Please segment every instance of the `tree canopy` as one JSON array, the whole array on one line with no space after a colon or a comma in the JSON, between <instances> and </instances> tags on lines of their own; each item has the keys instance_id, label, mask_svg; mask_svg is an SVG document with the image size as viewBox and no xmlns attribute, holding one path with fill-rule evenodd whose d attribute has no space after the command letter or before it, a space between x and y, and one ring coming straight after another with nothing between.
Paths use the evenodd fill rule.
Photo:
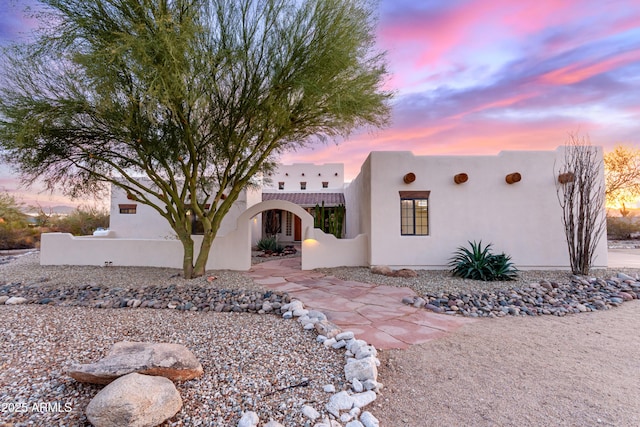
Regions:
<instances>
[{"instance_id":1,"label":"tree canopy","mask_svg":"<svg viewBox=\"0 0 640 427\"><path fill-rule=\"evenodd\" d=\"M630 212L626 209L626 205L635 201L640 197L640 149L618 145L612 151L604 155L606 186L606 200L608 205L618 207L622 215L625 216Z\"/></svg>"},{"instance_id":2,"label":"tree canopy","mask_svg":"<svg viewBox=\"0 0 640 427\"><path fill-rule=\"evenodd\" d=\"M381 88L386 77L385 56L374 48L375 13L369 0L41 0L50 8L49 24L42 29L33 43L14 46L3 53L0 107L0 143L5 151L5 160L13 164L27 183L39 178L50 188L60 188L73 197L96 192L109 183L123 188L131 199L151 206L168 221L185 248L184 269L186 278L203 274L209 250L224 215L257 174L272 169L279 154L321 140L344 136L363 126L383 126L388 118L391 93ZM192 215L202 222L205 235L196 260L193 252Z\"/></svg>"}]
</instances>

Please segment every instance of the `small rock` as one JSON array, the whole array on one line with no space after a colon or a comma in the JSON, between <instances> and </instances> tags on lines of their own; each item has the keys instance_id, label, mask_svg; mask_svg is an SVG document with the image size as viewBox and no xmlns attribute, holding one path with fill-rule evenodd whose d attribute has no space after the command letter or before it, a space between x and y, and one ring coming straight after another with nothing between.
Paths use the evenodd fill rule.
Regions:
<instances>
[{"instance_id":1,"label":"small rock","mask_svg":"<svg viewBox=\"0 0 640 427\"><path fill-rule=\"evenodd\" d=\"M359 407L357 408L362 408L376 400L377 394L373 391L368 391L360 393L354 394L351 396L354 406Z\"/></svg>"},{"instance_id":2,"label":"small rock","mask_svg":"<svg viewBox=\"0 0 640 427\"><path fill-rule=\"evenodd\" d=\"M622 280L628 280L635 281L635 278L624 273L617 273L617 278L621 279Z\"/></svg>"},{"instance_id":3,"label":"small rock","mask_svg":"<svg viewBox=\"0 0 640 427\"><path fill-rule=\"evenodd\" d=\"M243 414L237 426L238 427L254 427L258 426L259 420L258 414L252 411L249 411L244 413Z\"/></svg>"},{"instance_id":4,"label":"small rock","mask_svg":"<svg viewBox=\"0 0 640 427\"><path fill-rule=\"evenodd\" d=\"M310 406L306 405L305 404L302 408L302 414L313 421L320 417L320 415L318 411L314 408Z\"/></svg>"},{"instance_id":5,"label":"small rock","mask_svg":"<svg viewBox=\"0 0 640 427\"><path fill-rule=\"evenodd\" d=\"M331 397L326 405L326 409L332 414L336 417L340 417L340 410L350 410L354 405L353 400L346 391L342 391L331 396Z\"/></svg>"},{"instance_id":6,"label":"small rock","mask_svg":"<svg viewBox=\"0 0 640 427\"><path fill-rule=\"evenodd\" d=\"M338 326L331 322L327 320L318 321L315 325L315 328L319 335L323 335L329 338L332 338L342 332Z\"/></svg>"},{"instance_id":7,"label":"small rock","mask_svg":"<svg viewBox=\"0 0 640 427\"><path fill-rule=\"evenodd\" d=\"M344 340L349 340L354 339L354 333L350 331L344 331L346 332L342 332L336 335L335 338L337 341Z\"/></svg>"},{"instance_id":8,"label":"small rock","mask_svg":"<svg viewBox=\"0 0 640 427\"><path fill-rule=\"evenodd\" d=\"M5 295L4 296L0 296L0 305L1 305L5 304L7 300L9 300L10 297Z\"/></svg>"},{"instance_id":9,"label":"small rock","mask_svg":"<svg viewBox=\"0 0 640 427\"><path fill-rule=\"evenodd\" d=\"M10 297L3 303L6 305L19 305L27 303L28 300L26 298L22 297Z\"/></svg>"},{"instance_id":10,"label":"small rock","mask_svg":"<svg viewBox=\"0 0 640 427\"><path fill-rule=\"evenodd\" d=\"M352 381L352 388L354 392L359 393L364 391L364 387L362 383L356 378L353 378Z\"/></svg>"},{"instance_id":11,"label":"small rock","mask_svg":"<svg viewBox=\"0 0 640 427\"><path fill-rule=\"evenodd\" d=\"M349 413L343 413L340 417L340 421L344 423L351 421L353 418L353 416Z\"/></svg>"},{"instance_id":12,"label":"small rock","mask_svg":"<svg viewBox=\"0 0 640 427\"><path fill-rule=\"evenodd\" d=\"M328 393L335 393L335 386L332 384L328 384L323 387L323 390Z\"/></svg>"},{"instance_id":13,"label":"small rock","mask_svg":"<svg viewBox=\"0 0 640 427\"><path fill-rule=\"evenodd\" d=\"M379 420L368 411L364 411L360 416L360 421L364 426L365 427L379 427L380 425Z\"/></svg>"},{"instance_id":14,"label":"small rock","mask_svg":"<svg viewBox=\"0 0 640 427\"><path fill-rule=\"evenodd\" d=\"M415 298L414 296L406 296L402 298L402 303L408 305L413 305Z\"/></svg>"},{"instance_id":15,"label":"small rock","mask_svg":"<svg viewBox=\"0 0 640 427\"><path fill-rule=\"evenodd\" d=\"M376 381L378 372L376 364L372 357L349 361L344 367L346 380L350 382L355 378L362 382L362 381L371 380Z\"/></svg>"}]
</instances>

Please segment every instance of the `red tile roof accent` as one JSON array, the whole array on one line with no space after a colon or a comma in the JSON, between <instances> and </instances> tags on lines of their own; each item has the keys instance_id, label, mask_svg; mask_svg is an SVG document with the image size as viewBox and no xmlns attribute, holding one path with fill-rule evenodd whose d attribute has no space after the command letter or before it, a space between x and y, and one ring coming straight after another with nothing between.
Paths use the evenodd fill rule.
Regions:
<instances>
[{"instance_id":1,"label":"red tile roof accent","mask_svg":"<svg viewBox=\"0 0 640 427\"><path fill-rule=\"evenodd\" d=\"M345 203L344 194L342 193L328 193L300 192L277 192L273 193L262 193L262 201L273 200L282 200L294 203L300 206L311 207L317 204L322 205L323 200L326 206L335 206Z\"/></svg>"}]
</instances>

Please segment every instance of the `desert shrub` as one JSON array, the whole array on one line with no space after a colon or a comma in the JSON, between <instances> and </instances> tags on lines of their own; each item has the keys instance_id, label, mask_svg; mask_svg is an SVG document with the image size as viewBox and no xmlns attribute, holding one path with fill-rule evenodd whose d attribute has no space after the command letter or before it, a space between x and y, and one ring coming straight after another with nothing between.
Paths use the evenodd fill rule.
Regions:
<instances>
[{"instance_id":1,"label":"desert shrub","mask_svg":"<svg viewBox=\"0 0 640 427\"><path fill-rule=\"evenodd\" d=\"M608 239L629 239L632 232L633 233L640 232L640 222L634 217L607 217L607 235Z\"/></svg>"},{"instance_id":2,"label":"desert shrub","mask_svg":"<svg viewBox=\"0 0 640 427\"><path fill-rule=\"evenodd\" d=\"M282 253L284 251L284 247L278 243L276 237L267 237L260 239L257 243L257 247L258 249L266 252L267 251L278 253Z\"/></svg>"},{"instance_id":3,"label":"desert shrub","mask_svg":"<svg viewBox=\"0 0 640 427\"><path fill-rule=\"evenodd\" d=\"M66 216L54 217L50 218L50 225L51 231L70 233L77 236L88 235L92 234L98 227L109 228L109 213L95 208L79 208Z\"/></svg>"},{"instance_id":4,"label":"desert shrub","mask_svg":"<svg viewBox=\"0 0 640 427\"><path fill-rule=\"evenodd\" d=\"M459 247L455 252L448 265L451 267L451 272L454 276L476 280L490 281L503 280L514 280L517 276L517 270L511 261L511 257L503 253L494 255L491 251L491 244L487 244L483 249L481 242L469 242L471 248Z\"/></svg>"},{"instance_id":5,"label":"desert shrub","mask_svg":"<svg viewBox=\"0 0 640 427\"><path fill-rule=\"evenodd\" d=\"M23 205L8 193L0 193L0 250L25 249L37 247L39 242L39 231L29 227L27 217L22 211Z\"/></svg>"},{"instance_id":6,"label":"desert shrub","mask_svg":"<svg viewBox=\"0 0 640 427\"><path fill-rule=\"evenodd\" d=\"M16 226L15 224L5 223L0 223L0 250L27 249L39 247L40 237L40 232L38 229L25 226Z\"/></svg>"}]
</instances>

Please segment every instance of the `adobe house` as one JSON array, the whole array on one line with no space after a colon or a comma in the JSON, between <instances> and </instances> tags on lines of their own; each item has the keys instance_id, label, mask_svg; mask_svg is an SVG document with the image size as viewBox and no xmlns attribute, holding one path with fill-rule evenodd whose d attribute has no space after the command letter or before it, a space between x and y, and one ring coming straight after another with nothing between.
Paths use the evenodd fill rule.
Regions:
<instances>
[{"instance_id":1,"label":"adobe house","mask_svg":"<svg viewBox=\"0 0 640 427\"><path fill-rule=\"evenodd\" d=\"M551 151L505 151L493 156L416 156L409 152L372 152L364 162L358 175L352 182L345 184L343 164L298 164L281 166L272 176L265 177L261 188L245 191L225 218L212 249L207 268L247 270L251 267L250 250L259 238L267 234L275 235L281 242L300 241L302 248L302 268L385 265L395 268L445 269L453 251L473 240L494 244L495 251L506 252L519 269L569 269L568 252L557 194L558 169L563 162L564 147ZM41 264L114 265L143 265L182 268L182 247L162 218L149 207L130 202L122 191L114 190L112 194L110 231L107 236L76 237L60 233L43 234L41 249ZM315 211L323 202L328 213L343 205L345 217L339 238L316 227ZM607 267L606 235L597 247L594 267ZM594 147L601 159L603 150Z\"/></svg>"}]
</instances>

